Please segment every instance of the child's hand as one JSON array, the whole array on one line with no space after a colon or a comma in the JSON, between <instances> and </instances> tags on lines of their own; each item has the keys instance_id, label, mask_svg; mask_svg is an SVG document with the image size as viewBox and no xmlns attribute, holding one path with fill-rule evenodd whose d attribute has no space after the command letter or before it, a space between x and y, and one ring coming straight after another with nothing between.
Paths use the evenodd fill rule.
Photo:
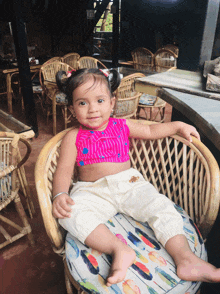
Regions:
<instances>
[{"instance_id":1,"label":"child's hand","mask_svg":"<svg viewBox=\"0 0 220 294\"><path fill-rule=\"evenodd\" d=\"M177 132L177 134L183 137L189 141L190 142L192 142L192 138L191 135L195 137L200 140L200 136L196 129L196 128L191 125L184 123L182 123L179 128Z\"/></svg>"},{"instance_id":2,"label":"child's hand","mask_svg":"<svg viewBox=\"0 0 220 294\"><path fill-rule=\"evenodd\" d=\"M66 194L62 194L56 198L53 203L52 208L52 213L55 218L59 218L61 219L72 216L70 215L71 209L69 205L74 205L74 201Z\"/></svg>"}]
</instances>

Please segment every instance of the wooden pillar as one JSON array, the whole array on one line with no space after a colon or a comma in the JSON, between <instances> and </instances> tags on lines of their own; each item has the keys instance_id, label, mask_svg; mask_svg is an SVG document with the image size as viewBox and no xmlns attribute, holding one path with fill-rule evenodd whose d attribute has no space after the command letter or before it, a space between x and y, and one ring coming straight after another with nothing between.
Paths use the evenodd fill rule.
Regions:
<instances>
[{"instance_id":1,"label":"wooden pillar","mask_svg":"<svg viewBox=\"0 0 220 294\"><path fill-rule=\"evenodd\" d=\"M210 60L211 60L212 53L214 42L217 23L219 10L220 0L208 0L207 5L206 15L205 19L203 35L202 39L200 56L199 65L201 67L203 67L205 61Z\"/></svg>"},{"instance_id":2,"label":"wooden pillar","mask_svg":"<svg viewBox=\"0 0 220 294\"><path fill-rule=\"evenodd\" d=\"M119 0L114 0L113 3L114 10L113 17L113 26L112 43L112 67L116 67L118 66L119 48Z\"/></svg>"},{"instance_id":3,"label":"wooden pillar","mask_svg":"<svg viewBox=\"0 0 220 294\"><path fill-rule=\"evenodd\" d=\"M13 11L14 15L13 19L11 23L13 36L14 40L15 48L18 64L21 89L24 101L25 114L28 125L32 127L35 134L38 134L38 130L37 117L35 108L35 104L33 96L33 92L32 85L28 54L26 37L25 24L21 13L22 9L20 5L20 1L15 1L13 7Z\"/></svg>"}]
</instances>

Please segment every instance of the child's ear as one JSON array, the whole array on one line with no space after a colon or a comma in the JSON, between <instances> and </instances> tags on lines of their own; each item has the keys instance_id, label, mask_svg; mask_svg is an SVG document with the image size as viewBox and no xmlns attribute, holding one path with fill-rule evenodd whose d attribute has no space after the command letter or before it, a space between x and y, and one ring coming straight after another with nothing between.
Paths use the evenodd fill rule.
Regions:
<instances>
[{"instance_id":1,"label":"child's ear","mask_svg":"<svg viewBox=\"0 0 220 294\"><path fill-rule=\"evenodd\" d=\"M75 113L73 105L69 105L71 106L68 106L69 111L74 115L75 115Z\"/></svg>"},{"instance_id":2,"label":"child's ear","mask_svg":"<svg viewBox=\"0 0 220 294\"><path fill-rule=\"evenodd\" d=\"M111 106L114 108L116 98L114 97L116 96L112 96L111 99Z\"/></svg>"}]
</instances>

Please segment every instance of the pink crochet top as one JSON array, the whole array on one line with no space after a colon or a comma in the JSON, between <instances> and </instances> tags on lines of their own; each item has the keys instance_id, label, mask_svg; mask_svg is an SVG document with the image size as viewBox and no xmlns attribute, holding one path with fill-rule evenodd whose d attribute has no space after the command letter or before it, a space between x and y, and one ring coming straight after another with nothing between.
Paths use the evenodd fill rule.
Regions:
<instances>
[{"instance_id":1,"label":"pink crochet top","mask_svg":"<svg viewBox=\"0 0 220 294\"><path fill-rule=\"evenodd\" d=\"M110 118L107 126L105 130L101 131L84 130L80 126L77 136L76 140L77 156L76 161L78 166L81 166L95 163L106 162L124 162L129 160L129 129L126 124L126 120L122 119Z\"/></svg>"}]
</instances>

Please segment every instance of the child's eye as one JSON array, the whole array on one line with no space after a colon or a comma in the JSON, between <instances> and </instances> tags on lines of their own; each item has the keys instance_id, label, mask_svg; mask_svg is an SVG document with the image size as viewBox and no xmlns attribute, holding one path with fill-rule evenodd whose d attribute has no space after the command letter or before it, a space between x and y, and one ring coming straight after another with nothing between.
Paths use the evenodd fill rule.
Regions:
<instances>
[{"instance_id":1,"label":"child's eye","mask_svg":"<svg viewBox=\"0 0 220 294\"><path fill-rule=\"evenodd\" d=\"M78 104L81 105L86 105L86 102L82 101Z\"/></svg>"},{"instance_id":2,"label":"child's eye","mask_svg":"<svg viewBox=\"0 0 220 294\"><path fill-rule=\"evenodd\" d=\"M99 98L98 103L103 103L104 101L104 99L100 99Z\"/></svg>"}]
</instances>

